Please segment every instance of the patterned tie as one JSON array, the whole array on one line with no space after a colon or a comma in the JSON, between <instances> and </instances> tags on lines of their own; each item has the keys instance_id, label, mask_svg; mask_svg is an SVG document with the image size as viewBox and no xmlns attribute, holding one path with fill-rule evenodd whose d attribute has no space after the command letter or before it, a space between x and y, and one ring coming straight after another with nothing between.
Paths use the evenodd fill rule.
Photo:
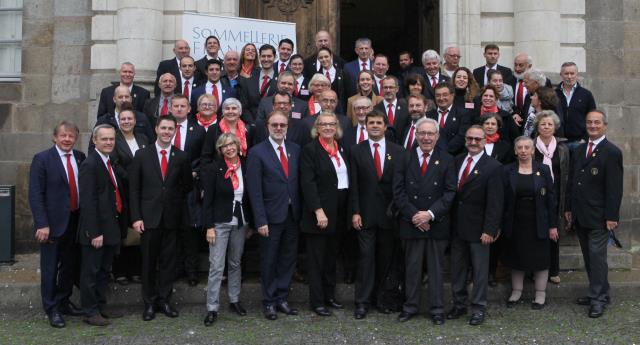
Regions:
<instances>
[{"instance_id":1,"label":"patterned tie","mask_svg":"<svg viewBox=\"0 0 640 345\"><path fill-rule=\"evenodd\" d=\"M122 201L118 186L117 186L115 178L113 174L112 167L110 161L110 159L107 160L107 165L109 174L111 181L111 182L115 189L116 207L117 213L120 214L122 213L123 207Z\"/></svg>"},{"instance_id":2,"label":"patterned tie","mask_svg":"<svg viewBox=\"0 0 640 345\"><path fill-rule=\"evenodd\" d=\"M174 138L174 146L179 149L183 149L181 147L181 133L180 128L181 130L181 124L177 124L176 128L176 132Z\"/></svg>"},{"instance_id":3,"label":"patterned tie","mask_svg":"<svg viewBox=\"0 0 640 345\"><path fill-rule=\"evenodd\" d=\"M588 145L588 147L587 156L585 157L590 158L588 157L592 156L593 146L593 142L589 142Z\"/></svg>"},{"instance_id":4,"label":"patterned tie","mask_svg":"<svg viewBox=\"0 0 640 345\"><path fill-rule=\"evenodd\" d=\"M162 156L161 161L161 172L163 180L165 179L167 170L168 163L166 153L167 155L167 151L165 150L161 150L160 152Z\"/></svg>"},{"instance_id":5,"label":"patterned tie","mask_svg":"<svg viewBox=\"0 0 640 345\"><path fill-rule=\"evenodd\" d=\"M517 108L522 109L524 101L523 92L524 91L523 82L521 79L518 83L517 93L517 97L516 104Z\"/></svg>"},{"instance_id":6,"label":"patterned tie","mask_svg":"<svg viewBox=\"0 0 640 345\"><path fill-rule=\"evenodd\" d=\"M289 173L288 162L287 158L284 152L284 150L282 146L278 146L278 150L280 153L280 162L285 175L288 178Z\"/></svg>"},{"instance_id":7,"label":"patterned tie","mask_svg":"<svg viewBox=\"0 0 640 345\"><path fill-rule=\"evenodd\" d=\"M423 153L423 158L422 163L420 169L421 176L423 176L426 174L428 162L428 159L430 155L429 153Z\"/></svg>"},{"instance_id":8,"label":"patterned tie","mask_svg":"<svg viewBox=\"0 0 640 345\"><path fill-rule=\"evenodd\" d=\"M75 211L79 208L78 201L78 192L75 177L75 173L71 161L71 154L66 152L66 162L68 182L70 191L70 211Z\"/></svg>"},{"instance_id":9,"label":"patterned tie","mask_svg":"<svg viewBox=\"0 0 640 345\"><path fill-rule=\"evenodd\" d=\"M212 95L215 97L217 105L217 107L218 109L220 105L220 101L218 89L216 84L213 84L212 91Z\"/></svg>"},{"instance_id":10,"label":"patterned tie","mask_svg":"<svg viewBox=\"0 0 640 345\"><path fill-rule=\"evenodd\" d=\"M329 72L330 71L326 71L325 75L327 79L328 79L331 84L332 80L331 82L331 76Z\"/></svg>"},{"instance_id":11,"label":"patterned tie","mask_svg":"<svg viewBox=\"0 0 640 345\"><path fill-rule=\"evenodd\" d=\"M381 160L380 159L379 150L378 152L379 143L375 143L373 144L374 148L374 163L378 179L380 179L382 176Z\"/></svg>"},{"instance_id":12,"label":"patterned tie","mask_svg":"<svg viewBox=\"0 0 640 345\"><path fill-rule=\"evenodd\" d=\"M442 130L445 126L446 121L446 117L448 113L448 110L441 110L440 112L439 110L440 116L440 121L439 125Z\"/></svg>"},{"instance_id":13,"label":"patterned tie","mask_svg":"<svg viewBox=\"0 0 640 345\"><path fill-rule=\"evenodd\" d=\"M366 72L367 68L367 64L366 62L362 62L361 64L362 66L362 70L365 70Z\"/></svg>"},{"instance_id":14,"label":"patterned tie","mask_svg":"<svg viewBox=\"0 0 640 345\"><path fill-rule=\"evenodd\" d=\"M467 159L467 164L463 172L458 185L458 190L460 190L466 181L467 177L468 177L471 165L473 162L472 156L471 158L470 155Z\"/></svg>"},{"instance_id":15,"label":"patterned tie","mask_svg":"<svg viewBox=\"0 0 640 345\"><path fill-rule=\"evenodd\" d=\"M364 127L362 126L360 126L360 132L358 140L358 143L360 143L365 140L364 135Z\"/></svg>"},{"instance_id":16,"label":"patterned tie","mask_svg":"<svg viewBox=\"0 0 640 345\"><path fill-rule=\"evenodd\" d=\"M391 104L388 104L388 112L387 114L388 118L388 122L390 126L393 126L394 122L393 104L389 103Z\"/></svg>"},{"instance_id":17,"label":"patterned tie","mask_svg":"<svg viewBox=\"0 0 640 345\"><path fill-rule=\"evenodd\" d=\"M167 115L168 113L168 98L166 97L165 96L164 101L161 110L160 115L163 116Z\"/></svg>"},{"instance_id":18,"label":"patterned tie","mask_svg":"<svg viewBox=\"0 0 640 345\"><path fill-rule=\"evenodd\" d=\"M280 61L279 74L285 71L285 64L281 62Z\"/></svg>"},{"instance_id":19,"label":"patterned tie","mask_svg":"<svg viewBox=\"0 0 640 345\"><path fill-rule=\"evenodd\" d=\"M184 88L183 93L183 95L189 100L190 100L189 85L189 81L187 80L186 79Z\"/></svg>"},{"instance_id":20,"label":"patterned tie","mask_svg":"<svg viewBox=\"0 0 640 345\"><path fill-rule=\"evenodd\" d=\"M294 82L294 89L293 94L294 96L298 96L298 82L296 79Z\"/></svg>"},{"instance_id":21,"label":"patterned tie","mask_svg":"<svg viewBox=\"0 0 640 345\"><path fill-rule=\"evenodd\" d=\"M432 81L431 85L432 89L436 89L435 88L437 84L437 80L435 76L431 76Z\"/></svg>"},{"instance_id":22,"label":"patterned tie","mask_svg":"<svg viewBox=\"0 0 640 345\"><path fill-rule=\"evenodd\" d=\"M263 75L263 80L261 85L260 92L261 97L265 97L264 96L267 90L269 81L269 76L265 75L264 77Z\"/></svg>"},{"instance_id":23,"label":"patterned tie","mask_svg":"<svg viewBox=\"0 0 640 345\"><path fill-rule=\"evenodd\" d=\"M407 150L411 150L414 139L414 137L415 125L412 125L408 136L406 147Z\"/></svg>"}]
</instances>

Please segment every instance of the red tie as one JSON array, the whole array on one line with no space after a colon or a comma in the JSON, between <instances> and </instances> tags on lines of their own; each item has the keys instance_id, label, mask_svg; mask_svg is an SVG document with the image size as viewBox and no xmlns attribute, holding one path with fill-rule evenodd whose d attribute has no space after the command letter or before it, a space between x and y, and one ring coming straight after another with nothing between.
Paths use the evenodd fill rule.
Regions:
<instances>
[{"instance_id":1,"label":"red tie","mask_svg":"<svg viewBox=\"0 0 640 345\"><path fill-rule=\"evenodd\" d=\"M414 141L414 137L415 125L412 125L408 136L406 147L407 150L411 150L413 141Z\"/></svg>"},{"instance_id":2,"label":"red tie","mask_svg":"<svg viewBox=\"0 0 640 345\"><path fill-rule=\"evenodd\" d=\"M112 167L110 161L110 159L107 160L107 165L109 174L111 181L111 182L115 189L116 207L117 213L121 215L123 207L121 197L115 178L113 174Z\"/></svg>"},{"instance_id":3,"label":"red tie","mask_svg":"<svg viewBox=\"0 0 640 345\"><path fill-rule=\"evenodd\" d=\"M381 164L380 156L378 151L379 143L375 143L373 144L374 148L374 164L375 166L378 179L380 179L382 175L382 171Z\"/></svg>"},{"instance_id":4,"label":"red tie","mask_svg":"<svg viewBox=\"0 0 640 345\"><path fill-rule=\"evenodd\" d=\"M423 160L420 168L421 176L423 176L426 174L428 162L428 159L430 155L429 153L423 153Z\"/></svg>"},{"instance_id":5,"label":"red tie","mask_svg":"<svg viewBox=\"0 0 640 345\"><path fill-rule=\"evenodd\" d=\"M269 76L265 75L264 77L263 75L263 79L260 90L260 93L262 97L265 95L269 81Z\"/></svg>"},{"instance_id":6,"label":"red tie","mask_svg":"<svg viewBox=\"0 0 640 345\"><path fill-rule=\"evenodd\" d=\"M382 78L379 83L379 94L382 95L383 93L382 82Z\"/></svg>"},{"instance_id":7,"label":"red tie","mask_svg":"<svg viewBox=\"0 0 640 345\"><path fill-rule=\"evenodd\" d=\"M180 130L181 128L181 124L177 124L176 128L176 132L174 138L174 146L179 149L181 149L181 134Z\"/></svg>"},{"instance_id":8,"label":"red tie","mask_svg":"<svg viewBox=\"0 0 640 345\"><path fill-rule=\"evenodd\" d=\"M168 98L166 97L165 96L164 101L161 110L160 115L163 116L167 115L168 113Z\"/></svg>"},{"instance_id":9,"label":"red tie","mask_svg":"<svg viewBox=\"0 0 640 345\"><path fill-rule=\"evenodd\" d=\"M521 79L518 83L517 94L516 104L517 108L522 109L524 100L523 93L524 89L522 80Z\"/></svg>"},{"instance_id":10,"label":"red tie","mask_svg":"<svg viewBox=\"0 0 640 345\"><path fill-rule=\"evenodd\" d=\"M440 122L439 124L441 129L443 129L445 127L446 119L446 115L448 114L448 110L444 110L443 112L441 109L440 114Z\"/></svg>"},{"instance_id":11,"label":"red tie","mask_svg":"<svg viewBox=\"0 0 640 345\"><path fill-rule=\"evenodd\" d=\"M393 126L394 122L393 104L388 104L388 122L390 126Z\"/></svg>"},{"instance_id":12,"label":"red tie","mask_svg":"<svg viewBox=\"0 0 640 345\"><path fill-rule=\"evenodd\" d=\"M366 62L362 62L362 70L367 70L367 64Z\"/></svg>"},{"instance_id":13,"label":"red tie","mask_svg":"<svg viewBox=\"0 0 640 345\"><path fill-rule=\"evenodd\" d=\"M433 76L431 77L432 81L431 85L432 89L436 89L435 88L437 84L437 81L435 76Z\"/></svg>"},{"instance_id":14,"label":"red tie","mask_svg":"<svg viewBox=\"0 0 640 345\"><path fill-rule=\"evenodd\" d=\"M590 158L588 157L592 156L593 146L593 142L589 142L588 145L588 147L587 156L585 157Z\"/></svg>"},{"instance_id":15,"label":"red tie","mask_svg":"<svg viewBox=\"0 0 640 345\"><path fill-rule=\"evenodd\" d=\"M325 75L331 84L331 77L329 71L326 71Z\"/></svg>"},{"instance_id":16,"label":"red tie","mask_svg":"<svg viewBox=\"0 0 640 345\"><path fill-rule=\"evenodd\" d=\"M70 207L71 211L76 211L78 208L78 194L75 177L75 173L73 167L71 163L71 153L65 154L67 161L66 165L67 167L68 182L70 191Z\"/></svg>"},{"instance_id":17,"label":"red tie","mask_svg":"<svg viewBox=\"0 0 640 345\"><path fill-rule=\"evenodd\" d=\"M365 140L364 135L364 127L362 126L360 126L360 134L358 139L358 143L360 143ZM376 143L375 145L377 145Z\"/></svg>"},{"instance_id":18,"label":"red tie","mask_svg":"<svg viewBox=\"0 0 640 345\"><path fill-rule=\"evenodd\" d=\"M473 161L472 157L468 157L467 160L467 164L463 172L458 185L458 189L461 189L465 182L467 177L468 177L471 165Z\"/></svg>"},{"instance_id":19,"label":"red tie","mask_svg":"<svg viewBox=\"0 0 640 345\"><path fill-rule=\"evenodd\" d=\"M286 156L284 152L284 150L282 146L278 146L278 149L280 153L280 162L285 175L288 178L289 171L288 166L288 161Z\"/></svg>"},{"instance_id":20,"label":"red tie","mask_svg":"<svg viewBox=\"0 0 640 345\"><path fill-rule=\"evenodd\" d=\"M285 72L285 64L281 62L280 63L279 74L283 72L284 70Z\"/></svg>"},{"instance_id":21,"label":"red tie","mask_svg":"<svg viewBox=\"0 0 640 345\"><path fill-rule=\"evenodd\" d=\"M183 94L188 100L190 99L189 94L189 81L187 81L189 80L185 81L185 85L184 87Z\"/></svg>"},{"instance_id":22,"label":"red tie","mask_svg":"<svg viewBox=\"0 0 640 345\"><path fill-rule=\"evenodd\" d=\"M213 84L212 90L212 94L215 98L216 100L217 106L219 109L220 103L219 94L218 89L216 85L217 84Z\"/></svg>"},{"instance_id":23,"label":"red tie","mask_svg":"<svg viewBox=\"0 0 640 345\"><path fill-rule=\"evenodd\" d=\"M293 95L296 96L298 95L298 82L296 79L294 82L294 88Z\"/></svg>"},{"instance_id":24,"label":"red tie","mask_svg":"<svg viewBox=\"0 0 640 345\"><path fill-rule=\"evenodd\" d=\"M160 152L162 156L161 161L161 170L162 178L165 179L166 175L167 167L168 163L166 153L167 155L167 151L165 150L161 150Z\"/></svg>"}]
</instances>

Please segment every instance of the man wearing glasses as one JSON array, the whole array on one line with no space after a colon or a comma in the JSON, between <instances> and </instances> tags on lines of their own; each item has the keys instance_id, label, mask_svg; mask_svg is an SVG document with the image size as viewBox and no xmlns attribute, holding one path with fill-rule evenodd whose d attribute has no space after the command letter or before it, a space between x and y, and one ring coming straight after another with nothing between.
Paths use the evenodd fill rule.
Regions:
<instances>
[{"instance_id":1,"label":"man wearing glasses","mask_svg":"<svg viewBox=\"0 0 640 345\"><path fill-rule=\"evenodd\" d=\"M482 127L478 125L472 125L466 132L465 143L468 153L457 156L455 160L455 167L457 175L457 193L453 204L452 219L451 266L452 288L454 305L447 315L447 319L456 319L467 313L467 303L469 295L467 289L467 272L471 264L473 275L473 287L470 298L472 313L469 323L474 326L483 323L486 310L490 244L494 241L497 236L501 221L503 208L503 185L500 172L501 164L484 152L485 140L485 133Z\"/></svg>"},{"instance_id":2,"label":"man wearing glasses","mask_svg":"<svg viewBox=\"0 0 640 345\"><path fill-rule=\"evenodd\" d=\"M456 46L450 46L445 49L444 54L444 58L445 62L443 65L443 72L451 78L456 69L461 66L459 64L461 56L459 48Z\"/></svg>"}]
</instances>

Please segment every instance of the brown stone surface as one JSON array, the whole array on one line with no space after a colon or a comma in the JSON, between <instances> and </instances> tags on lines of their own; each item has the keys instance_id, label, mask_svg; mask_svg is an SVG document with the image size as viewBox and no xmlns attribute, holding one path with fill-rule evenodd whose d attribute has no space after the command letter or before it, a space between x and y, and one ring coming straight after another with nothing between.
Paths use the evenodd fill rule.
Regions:
<instances>
[{"instance_id":1,"label":"brown stone surface","mask_svg":"<svg viewBox=\"0 0 640 345\"><path fill-rule=\"evenodd\" d=\"M0 83L0 101L5 102L19 102L22 97L22 83Z\"/></svg>"},{"instance_id":2,"label":"brown stone surface","mask_svg":"<svg viewBox=\"0 0 640 345\"><path fill-rule=\"evenodd\" d=\"M16 114L19 118L19 121L16 121L16 130L20 132L39 132L44 133L49 137L54 126L63 119L75 122L79 127L82 132L88 130L86 124L86 105L77 103L69 103L65 104L28 105L21 105L16 109Z\"/></svg>"},{"instance_id":3,"label":"brown stone surface","mask_svg":"<svg viewBox=\"0 0 640 345\"><path fill-rule=\"evenodd\" d=\"M48 46L52 44L53 40L53 36L54 26L53 21L45 20L34 20L25 18L23 21L23 46Z\"/></svg>"},{"instance_id":4,"label":"brown stone surface","mask_svg":"<svg viewBox=\"0 0 640 345\"><path fill-rule=\"evenodd\" d=\"M12 119L13 113L15 106L14 104L6 103L0 103L0 132L8 132L12 130Z\"/></svg>"},{"instance_id":5,"label":"brown stone surface","mask_svg":"<svg viewBox=\"0 0 640 345\"><path fill-rule=\"evenodd\" d=\"M29 46L22 49L22 67L23 71L27 72L32 75L37 74L50 74L52 69L52 64L51 59L47 58L51 56L53 51L52 47L48 46L43 47L41 46Z\"/></svg>"}]
</instances>

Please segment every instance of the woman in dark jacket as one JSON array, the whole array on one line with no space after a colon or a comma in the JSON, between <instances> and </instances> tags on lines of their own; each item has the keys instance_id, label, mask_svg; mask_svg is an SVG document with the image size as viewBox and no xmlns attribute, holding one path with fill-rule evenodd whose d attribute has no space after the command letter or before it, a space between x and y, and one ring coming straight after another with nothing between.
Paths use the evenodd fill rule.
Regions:
<instances>
[{"instance_id":1,"label":"woman in dark jacket","mask_svg":"<svg viewBox=\"0 0 640 345\"><path fill-rule=\"evenodd\" d=\"M340 234L348 230L347 218L349 181L348 174L348 158L338 142L342 134L338 119L335 114L323 112L316 119L311 135L315 140L306 145L302 151L300 172L301 178L301 187L304 203L302 216L301 231L305 233L307 253L309 290L311 307L314 312L320 316L331 316L330 312L326 307L327 305L340 310L343 306L335 298L336 274L336 259L338 251L338 239Z\"/></svg>"},{"instance_id":2,"label":"woman in dark jacket","mask_svg":"<svg viewBox=\"0 0 640 345\"><path fill-rule=\"evenodd\" d=\"M557 208L552 177L548 167L533 159L535 149L533 140L528 137L522 136L515 139L515 151L518 157L516 162L503 167L503 180L505 184L505 207L502 232L507 241L507 254L504 261L511 269L512 292L507 301L507 306L512 307L519 302L522 294L524 274L529 271L533 272L535 284L535 298L531 305L532 309L542 309L545 304L550 258L549 240L558 241L557 224Z\"/></svg>"},{"instance_id":3,"label":"woman in dark jacket","mask_svg":"<svg viewBox=\"0 0 640 345\"><path fill-rule=\"evenodd\" d=\"M338 102L341 106L341 109L346 109L347 103L347 78L345 78L343 70L339 67L334 66L333 59L333 54L329 48L320 48L317 54L317 58L321 66L321 70L318 72L328 78L331 85L331 89L336 92L338 98Z\"/></svg>"},{"instance_id":4,"label":"woman in dark jacket","mask_svg":"<svg viewBox=\"0 0 640 345\"><path fill-rule=\"evenodd\" d=\"M228 293L231 310L241 316L246 316L246 310L241 306L239 299L241 284L241 261L247 229L247 222L251 219L246 182L246 165L243 157L239 156L240 148L240 141L233 133L222 133L215 144L219 155L216 161L202 169L202 179L204 190L203 212L204 216L204 226L210 251L209 258L210 265L207 289L207 315L204 321L205 326L210 326L216 321L219 308L219 296L226 256L228 271Z\"/></svg>"}]
</instances>

